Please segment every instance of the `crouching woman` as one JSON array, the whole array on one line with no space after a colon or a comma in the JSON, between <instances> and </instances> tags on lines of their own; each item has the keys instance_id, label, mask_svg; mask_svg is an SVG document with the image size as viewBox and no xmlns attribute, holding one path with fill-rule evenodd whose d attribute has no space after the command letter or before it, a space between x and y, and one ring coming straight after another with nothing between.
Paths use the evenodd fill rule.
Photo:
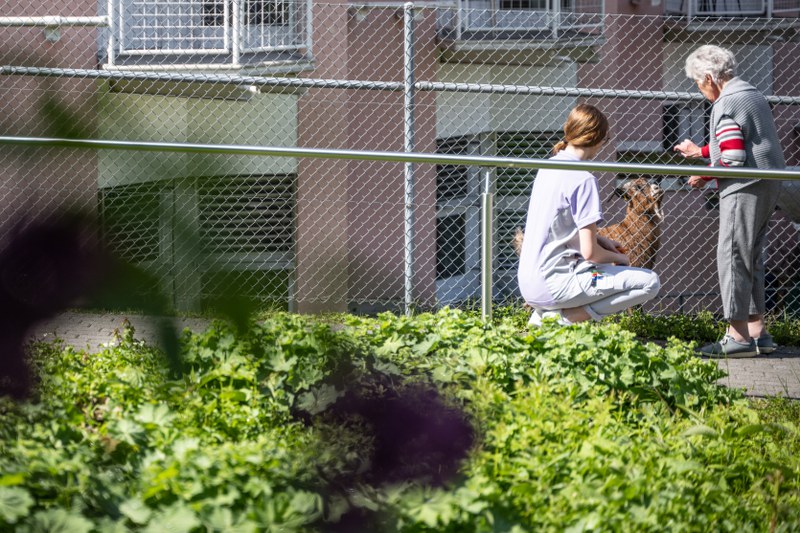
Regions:
<instances>
[{"instance_id":1,"label":"crouching woman","mask_svg":"<svg viewBox=\"0 0 800 533\"><path fill-rule=\"evenodd\" d=\"M597 224L603 217L596 178L587 171L543 169L538 172L533 185L520 257L518 279L522 296L533 309L530 324L539 325L543 316L555 316L563 325L592 319L597 320L649 300L656 296L660 287L658 276L651 270L631 267L619 244L597 234ZM552 161L577 161L593 159L601 149L609 133L608 121L601 111L591 105L580 104L571 111L564 126L564 139L554 146Z\"/></svg>"}]
</instances>

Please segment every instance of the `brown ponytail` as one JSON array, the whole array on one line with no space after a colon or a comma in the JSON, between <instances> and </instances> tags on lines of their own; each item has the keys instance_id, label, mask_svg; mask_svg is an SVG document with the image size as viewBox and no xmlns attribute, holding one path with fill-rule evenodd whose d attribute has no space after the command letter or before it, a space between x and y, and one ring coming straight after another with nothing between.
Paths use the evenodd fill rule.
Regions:
<instances>
[{"instance_id":1,"label":"brown ponytail","mask_svg":"<svg viewBox=\"0 0 800 533\"><path fill-rule=\"evenodd\" d=\"M564 139L558 142L553 149L554 154L564 149L570 144L577 147L591 147L600 144L607 138L609 130L608 120L598 108L588 104L580 104L572 109L564 125Z\"/></svg>"},{"instance_id":2,"label":"brown ponytail","mask_svg":"<svg viewBox=\"0 0 800 533\"><path fill-rule=\"evenodd\" d=\"M556 154L563 150L567 147L568 143L566 140L559 140L554 146L551 153Z\"/></svg>"}]
</instances>

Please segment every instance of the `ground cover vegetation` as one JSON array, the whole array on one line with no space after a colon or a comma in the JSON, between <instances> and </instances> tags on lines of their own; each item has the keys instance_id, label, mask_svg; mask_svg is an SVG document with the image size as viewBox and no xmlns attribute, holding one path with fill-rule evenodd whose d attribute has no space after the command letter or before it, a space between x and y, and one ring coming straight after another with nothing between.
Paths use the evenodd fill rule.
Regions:
<instances>
[{"instance_id":1,"label":"ground cover vegetation","mask_svg":"<svg viewBox=\"0 0 800 533\"><path fill-rule=\"evenodd\" d=\"M795 403L779 399L750 402L740 392L716 385L722 373L714 363L695 358L691 345L673 338L663 346L639 341L634 333L615 323L525 330L516 311L485 325L473 314L448 309L415 316L341 317L337 324L281 313L242 329L219 322L200 334L185 332L181 340L183 372L176 375L158 351L137 341L131 328L122 329L117 344L94 355L55 344L35 345L30 355L39 380L35 397L25 401L0 400L0 530L27 532L212 531L789 531L800 529L800 412Z\"/></svg>"},{"instance_id":2,"label":"ground cover vegetation","mask_svg":"<svg viewBox=\"0 0 800 533\"><path fill-rule=\"evenodd\" d=\"M692 313L675 313L671 314L649 313L639 309L634 309L627 312L618 314L606 319L606 323L615 323L632 332L641 339L663 341L673 337L682 341L703 344L721 339L728 323L708 310ZM767 315L766 321L769 331L780 346L800 347L800 319L787 313ZM515 324L521 330L527 329L527 322L530 316L530 310L516 302L495 307L494 317L496 322L507 322ZM467 312L476 316L480 313L472 306Z\"/></svg>"}]
</instances>

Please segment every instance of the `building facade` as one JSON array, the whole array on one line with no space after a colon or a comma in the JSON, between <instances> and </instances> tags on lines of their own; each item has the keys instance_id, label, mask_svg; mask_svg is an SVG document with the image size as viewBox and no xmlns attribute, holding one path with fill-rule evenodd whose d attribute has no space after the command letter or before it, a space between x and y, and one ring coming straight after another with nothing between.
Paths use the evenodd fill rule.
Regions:
<instances>
[{"instance_id":1,"label":"building facade","mask_svg":"<svg viewBox=\"0 0 800 533\"><path fill-rule=\"evenodd\" d=\"M54 133L41 104L48 90L55 94L68 123L70 112L88 124L82 133L105 139L402 151L404 144L403 93L395 90L363 90L340 86L290 87L224 80L225 75L395 82L403 82L404 31L401 5L296 0L190 1L103 0L99 2L71 1L58 8L39 1L16 4L6 17L106 17L108 24L95 27L5 25L0 30L6 64L82 69L113 73L190 74L196 78L178 81L168 79L7 76L1 87L18 120L4 120L10 134L42 136ZM399 309L404 292L404 165L361 161L122 151L68 152L54 150L33 159L20 152L8 153L4 184L7 196L29 201L6 213L6 223L23 213L54 207L51 190L67 191L73 201L97 209L109 242L125 258L158 271L177 308L200 309L212 294L244 286L256 298L303 312ZM798 43L794 36L800 6L777 0L710 3L699 0L459 0L449 5L419 3L414 25L415 79L446 83L670 92L697 91L683 73L683 59L697 46L711 42L732 48L740 60L740 74L768 95L796 94ZM529 94L451 91L418 91L414 116L415 151L481 155L546 157L570 108L581 100L599 105L612 119L612 141L600 157L609 160L675 163L669 148L684 137L704 142L708 109L702 102L600 95L589 97L557 93ZM508 243L524 219L535 171L505 168L487 171L472 167L420 165L415 170L414 297L421 307L467 302L480 296L480 194L488 182L496 195L496 296L503 298L516 296L516 259ZM678 178L657 177L668 190L664 236L658 264L664 286L658 305L667 311L715 306L714 225L713 194L688 190ZM789 165L797 165L797 106L786 104L774 108ZM622 217L625 205L611 193L623 176L600 175L608 221ZM784 247L796 237L793 225L777 216L774 241Z\"/></svg>"}]
</instances>

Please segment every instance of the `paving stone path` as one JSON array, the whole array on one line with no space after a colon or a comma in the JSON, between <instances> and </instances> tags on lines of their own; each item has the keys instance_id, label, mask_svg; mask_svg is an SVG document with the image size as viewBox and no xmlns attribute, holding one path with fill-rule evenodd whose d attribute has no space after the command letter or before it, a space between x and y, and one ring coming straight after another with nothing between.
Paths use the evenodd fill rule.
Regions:
<instances>
[{"instance_id":1,"label":"paving stone path","mask_svg":"<svg viewBox=\"0 0 800 533\"><path fill-rule=\"evenodd\" d=\"M747 394L753 396L781 396L800 400L800 347L780 347L772 354L755 358L722 360L718 364L730 375L719 382L727 386L744 388ZM156 335L155 323L148 317L136 315L99 314L67 312L49 321L41 324L31 333L34 340L47 341L57 338L78 349L99 350L102 345L114 341L114 332L122 327L123 320L127 318L135 329L135 337L146 342L152 342ZM209 319L193 318L177 318L175 323L179 330L186 328L197 331L204 329L209 323Z\"/></svg>"}]
</instances>

